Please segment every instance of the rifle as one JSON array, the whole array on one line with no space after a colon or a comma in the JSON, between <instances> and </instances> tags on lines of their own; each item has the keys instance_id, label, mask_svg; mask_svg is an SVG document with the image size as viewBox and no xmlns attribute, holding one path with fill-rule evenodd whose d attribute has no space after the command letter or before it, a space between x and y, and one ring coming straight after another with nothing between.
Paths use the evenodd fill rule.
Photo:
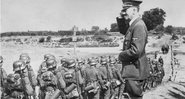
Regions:
<instances>
[{"instance_id":1,"label":"rifle","mask_svg":"<svg viewBox=\"0 0 185 99\"><path fill-rule=\"evenodd\" d=\"M79 72L77 65L75 65L75 73L76 77L74 78L76 78L77 88L79 95L79 99L83 99L81 93L81 91L79 83L79 77L78 70ZM75 59L75 63L78 63L76 61Z\"/></svg>"},{"instance_id":2,"label":"rifle","mask_svg":"<svg viewBox=\"0 0 185 99\"><path fill-rule=\"evenodd\" d=\"M111 79L110 72L108 66L109 68L108 64L106 65L107 75L108 83L106 83L107 85L105 86L110 87L110 92L112 88L111 83ZM112 92L111 91L111 93L112 93Z\"/></svg>"},{"instance_id":3,"label":"rifle","mask_svg":"<svg viewBox=\"0 0 185 99\"><path fill-rule=\"evenodd\" d=\"M20 72L21 84L21 88L22 86L23 92L24 94L27 99L31 99L31 96L28 96L27 92L24 90L26 89L25 84L23 80L23 70L21 70L21 66L19 66Z\"/></svg>"},{"instance_id":4,"label":"rifle","mask_svg":"<svg viewBox=\"0 0 185 99\"><path fill-rule=\"evenodd\" d=\"M36 99L38 99L36 97L35 86L33 84L32 79L32 75L31 75L28 67L28 63L26 66L26 67L28 71L28 77L31 83L32 87L34 91L33 98Z\"/></svg>"}]
</instances>

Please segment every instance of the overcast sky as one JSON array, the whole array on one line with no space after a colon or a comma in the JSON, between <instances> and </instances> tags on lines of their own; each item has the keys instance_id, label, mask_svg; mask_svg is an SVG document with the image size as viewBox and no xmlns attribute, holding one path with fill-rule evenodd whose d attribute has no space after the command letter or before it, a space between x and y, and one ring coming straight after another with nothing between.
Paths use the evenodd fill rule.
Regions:
<instances>
[{"instance_id":1,"label":"overcast sky","mask_svg":"<svg viewBox=\"0 0 185 99\"><path fill-rule=\"evenodd\" d=\"M100 26L101 29L106 28L110 29L110 24L116 22L115 18L118 16L120 11L122 7L122 0L1 0L1 32L14 31L26 31L31 30L29 31L48 30L54 31L63 30L68 30L72 28L75 24L80 29L84 28L88 30L90 30L92 26ZM185 28L185 0L143 0L143 2L141 5L141 13L144 11L154 8L158 7L163 9L167 13L166 16L165 26L167 25L180 26L184 26Z\"/></svg>"}]
</instances>

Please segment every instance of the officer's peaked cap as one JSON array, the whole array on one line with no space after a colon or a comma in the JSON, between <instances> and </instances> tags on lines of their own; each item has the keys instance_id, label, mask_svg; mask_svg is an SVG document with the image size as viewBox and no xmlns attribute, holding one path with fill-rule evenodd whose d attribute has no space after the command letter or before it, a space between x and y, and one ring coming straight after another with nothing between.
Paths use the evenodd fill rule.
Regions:
<instances>
[{"instance_id":1,"label":"officer's peaked cap","mask_svg":"<svg viewBox=\"0 0 185 99\"><path fill-rule=\"evenodd\" d=\"M123 8L128 8L134 6L138 6L143 2L140 0L122 0L123 4Z\"/></svg>"}]
</instances>

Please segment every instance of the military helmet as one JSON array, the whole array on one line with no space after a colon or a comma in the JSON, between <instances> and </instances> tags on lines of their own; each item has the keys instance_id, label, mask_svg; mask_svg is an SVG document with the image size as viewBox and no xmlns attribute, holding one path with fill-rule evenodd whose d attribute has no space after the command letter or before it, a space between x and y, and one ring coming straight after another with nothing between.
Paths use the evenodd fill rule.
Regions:
<instances>
[{"instance_id":1,"label":"military helmet","mask_svg":"<svg viewBox=\"0 0 185 99\"><path fill-rule=\"evenodd\" d=\"M13 63L13 71L16 71L14 72L25 69L26 67L26 65L24 61L20 60L16 61Z\"/></svg>"},{"instance_id":2,"label":"military helmet","mask_svg":"<svg viewBox=\"0 0 185 99\"><path fill-rule=\"evenodd\" d=\"M48 60L50 57L50 59L54 57L52 54L45 54L44 56L44 60Z\"/></svg>"},{"instance_id":3,"label":"military helmet","mask_svg":"<svg viewBox=\"0 0 185 99\"><path fill-rule=\"evenodd\" d=\"M94 59L90 59L89 61L89 65L92 66L96 65L96 60Z\"/></svg>"},{"instance_id":4,"label":"military helmet","mask_svg":"<svg viewBox=\"0 0 185 99\"><path fill-rule=\"evenodd\" d=\"M7 82L10 83L14 83L15 81L14 77L15 79L15 75L12 73L8 75L7 78Z\"/></svg>"},{"instance_id":5,"label":"military helmet","mask_svg":"<svg viewBox=\"0 0 185 99\"><path fill-rule=\"evenodd\" d=\"M74 59L68 59L67 62L67 68L70 68L75 66L76 64Z\"/></svg>"},{"instance_id":6,"label":"military helmet","mask_svg":"<svg viewBox=\"0 0 185 99\"><path fill-rule=\"evenodd\" d=\"M66 60L66 58L62 58L60 61L61 61L61 64L66 63L67 58Z\"/></svg>"},{"instance_id":7,"label":"military helmet","mask_svg":"<svg viewBox=\"0 0 185 99\"><path fill-rule=\"evenodd\" d=\"M27 56L29 56L28 53L24 53L20 54L20 57Z\"/></svg>"},{"instance_id":8,"label":"military helmet","mask_svg":"<svg viewBox=\"0 0 185 99\"><path fill-rule=\"evenodd\" d=\"M1 55L0 57L0 63L4 62L3 61L3 57Z\"/></svg>"},{"instance_id":9,"label":"military helmet","mask_svg":"<svg viewBox=\"0 0 185 99\"><path fill-rule=\"evenodd\" d=\"M109 64L115 64L116 63L116 59L114 58L110 58L109 62L111 63Z\"/></svg>"},{"instance_id":10,"label":"military helmet","mask_svg":"<svg viewBox=\"0 0 185 99\"><path fill-rule=\"evenodd\" d=\"M107 63L107 59L106 58L102 58L100 62L100 63L104 65L105 64Z\"/></svg>"},{"instance_id":11,"label":"military helmet","mask_svg":"<svg viewBox=\"0 0 185 99\"><path fill-rule=\"evenodd\" d=\"M50 59L46 61L47 68L52 68L56 67L57 64L55 59Z\"/></svg>"},{"instance_id":12,"label":"military helmet","mask_svg":"<svg viewBox=\"0 0 185 99\"><path fill-rule=\"evenodd\" d=\"M28 56L22 56L18 59L23 61L27 64L30 63L30 57Z\"/></svg>"}]
</instances>

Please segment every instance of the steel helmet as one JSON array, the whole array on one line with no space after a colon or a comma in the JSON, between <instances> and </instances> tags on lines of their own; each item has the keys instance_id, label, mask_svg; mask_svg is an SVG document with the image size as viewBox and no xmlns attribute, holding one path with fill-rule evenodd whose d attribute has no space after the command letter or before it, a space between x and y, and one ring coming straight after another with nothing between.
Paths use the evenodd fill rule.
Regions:
<instances>
[{"instance_id":1,"label":"steel helmet","mask_svg":"<svg viewBox=\"0 0 185 99\"><path fill-rule=\"evenodd\" d=\"M44 60L48 60L49 58L54 57L52 54L45 54L44 56Z\"/></svg>"},{"instance_id":2,"label":"steel helmet","mask_svg":"<svg viewBox=\"0 0 185 99\"><path fill-rule=\"evenodd\" d=\"M100 64L104 64L103 65L107 63L107 59L106 58L102 58L100 62L102 63Z\"/></svg>"},{"instance_id":3,"label":"steel helmet","mask_svg":"<svg viewBox=\"0 0 185 99\"><path fill-rule=\"evenodd\" d=\"M70 68L75 66L76 64L74 59L68 59L67 62L67 68Z\"/></svg>"},{"instance_id":4,"label":"steel helmet","mask_svg":"<svg viewBox=\"0 0 185 99\"><path fill-rule=\"evenodd\" d=\"M92 66L96 65L96 60L94 59L90 59L89 61L89 65Z\"/></svg>"},{"instance_id":5,"label":"steel helmet","mask_svg":"<svg viewBox=\"0 0 185 99\"><path fill-rule=\"evenodd\" d=\"M16 71L14 72L25 69L26 67L26 65L24 61L20 60L16 61L13 63L13 71Z\"/></svg>"},{"instance_id":6,"label":"steel helmet","mask_svg":"<svg viewBox=\"0 0 185 99\"><path fill-rule=\"evenodd\" d=\"M47 68L52 68L56 67L57 64L55 59L50 59L46 61Z\"/></svg>"},{"instance_id":7,"label":"steel helmet","mask_svg":"<svg viewBox=\"0 0 185 99\"><path fill-rule=\"evenodd\" d=\"M7 78L7 82L10 83L14 83L15 81L14 77L15 79L15 75L12 73L8 75Z\"/></svg>"},{"instance_id":8,"label":"steel helmet","mask_svg":"<svg viewBox=\"0 0 185 99\"><path fill-rule=\"evenodd\" d=\"M23 61L27 64L30 63L30 57L28 56L22 56L18 59Z\"/></svg>"},{"instance_id":9,"label":"steel helmet","mask_svg":"<svg viewBox=\"0 0 185 99\"><path fill-rule=\"evenodd\" d=\"M116 63L116 59L114 58L110 58L109 62L111 63L109 64L115 64Z\"/></svg>"}]
</instances>

